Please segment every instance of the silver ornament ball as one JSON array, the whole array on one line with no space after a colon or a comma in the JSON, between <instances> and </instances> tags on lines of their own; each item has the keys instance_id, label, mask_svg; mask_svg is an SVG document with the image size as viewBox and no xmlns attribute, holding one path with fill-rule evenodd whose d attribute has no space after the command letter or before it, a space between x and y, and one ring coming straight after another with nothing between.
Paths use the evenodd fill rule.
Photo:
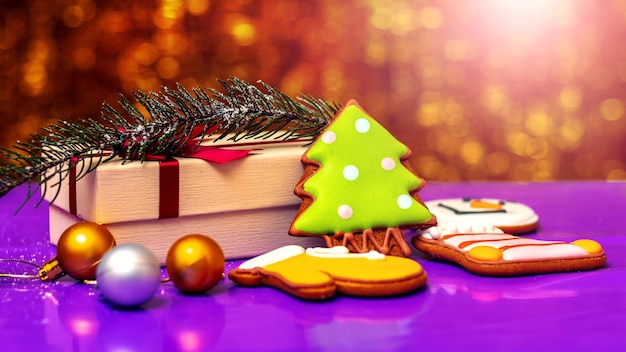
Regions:
<instances>
[{"instance_id":1,"label":"silver ornament ball","mask_svg":"<svg viewBox=\"0 0 626 352\"><path fill-rule=\"evenodd\" d=\"M103 297L112 304L123 307L135 307L144 304L154 296L161 282L160 271L160 263L153 253L143 246L135 244L122 244L113 248L105 254L98 265L96 273L97 279L97 285Z\"/></svg>"}]
</instances>

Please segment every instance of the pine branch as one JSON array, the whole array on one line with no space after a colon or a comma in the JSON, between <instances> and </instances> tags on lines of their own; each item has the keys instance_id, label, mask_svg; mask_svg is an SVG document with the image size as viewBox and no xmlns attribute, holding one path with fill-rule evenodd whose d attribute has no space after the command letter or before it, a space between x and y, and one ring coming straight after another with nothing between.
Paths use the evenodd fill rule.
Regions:
<instances>
[{"instance_id":1,"label":"pine branch","mask_svg":"<svg viewBox=\"0 0 626 352\"><path fill-rule=\"evenodd\" d=\"M132 92L133 99L147 111L147 116L142 113L131 100L121 95L119 103L121 107L121 112L105 102L102 107L100 120L84 119L78 122L60 121L43 129L44 134L33 134L28 142L17 142L12 149L0 148L0 198L19 185L35 180L37 187L29 187L27 199L37 194L42 186L44 195L52 185L59 192L58 185L69 176L69 168L76 167L77 180L92 171L100 164L116 157L122 157L126 163L133 160L144 161L150 155L173 155L186 145L191 139L198 138L198 145L209 136L214 136L215 141L226 138L235 142L245 138L266 139L272 137L285 140L303 139L312 140L320 133L340 108L339 104L331 103L304 94L294 100L277 89L259 81L261 88L236 78L219 82L226 92L210 88L194 88L191 93L179 84L175 89L163 88L158 92ZM58 193L51 198L55 200Z\"/></svg>"}]
</instances>

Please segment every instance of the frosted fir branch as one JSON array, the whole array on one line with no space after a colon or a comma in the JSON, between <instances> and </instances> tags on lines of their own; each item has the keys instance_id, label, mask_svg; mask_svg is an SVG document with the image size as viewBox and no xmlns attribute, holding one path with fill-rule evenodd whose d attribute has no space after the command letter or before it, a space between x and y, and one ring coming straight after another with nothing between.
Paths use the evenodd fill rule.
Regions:
<instances>
[{"instance_id":1,"label":"frosted fir branch","mask_svg":"<svg viewBox=\"0 0 626 352\"><path fill-rule=\"evenodd\" d=\"M0 148L0 198L19 185L33 181L37 187L29 187L27 199L37 194L41 186L45 195L48 186L57 186L69 176L69 168L76 167L77 180L94 170L102 163L120 156L127 162L138 160L143 162L149 154L166 156L175 154L191 140L198 138L197 145L210 136L215 141L226 138L235 142L246 138L259 139L275 138L285 140L313 140L325 127L341 107L337 104L303 94L293 99L277 89L259 81L259 87L236 78L219 82L225 92L210 88L194 88L191 92L179 85L174 89L164 87L158 92L132 91L132 100L120 94L121 111L104 102L99 120L89 118L75 122L62 120L43 129L44 133L31 135L30 141L24 142L19 141L10 149ZM135 104L144 108L147 114L143 113ZM55 187L58 193L61 187ZM56 199L57 193L51 199Z\"/></svg>"}]
</instances>

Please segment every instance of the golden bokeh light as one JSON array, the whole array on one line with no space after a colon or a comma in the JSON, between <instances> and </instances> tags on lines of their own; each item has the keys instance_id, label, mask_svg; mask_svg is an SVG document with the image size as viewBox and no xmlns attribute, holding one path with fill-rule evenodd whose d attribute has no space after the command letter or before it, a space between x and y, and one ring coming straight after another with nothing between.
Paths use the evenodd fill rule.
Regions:
<instances>
[{"instance_id":1,"label":"golden bokeh light","mask_svg":"<svg viewBox=\"0 0 626 352\"><path fill-rule=\"evenodd\" d=\"M608 121L615 121L622 118L624 114L624 104L621 100L614 98L604 100L601 104L600 107L601 114L604 119Z\"/></svg>"},{"instance_id":2,"label":"golden bokeh light","mask_svg":"<svg viewBox=\"0 0 626 352\"><path fill-rule=\"evenodd\" d=\"M251 82L261 80L291 95L305 93L341 103L353 98L413 151L412 166L424 179L438 181L481 180L531 180L590 179L626 180L626 156L623 152L626 132L626 53L619 40L626 35L626 1L595 2L562 0L478 0L474 1L394 0L348 0L339 2L282 0L269 2L237 0L219 2L208 0L109 1L79 0L49 1L0 1L0 105L1 145L6 148L58 119L98 118L102 100L115 105L120 93L129 94L134 90L156 90L179 83L188 88L199 86L218 88L217 80L234 76Z\"/></svg>"}]
</instances>

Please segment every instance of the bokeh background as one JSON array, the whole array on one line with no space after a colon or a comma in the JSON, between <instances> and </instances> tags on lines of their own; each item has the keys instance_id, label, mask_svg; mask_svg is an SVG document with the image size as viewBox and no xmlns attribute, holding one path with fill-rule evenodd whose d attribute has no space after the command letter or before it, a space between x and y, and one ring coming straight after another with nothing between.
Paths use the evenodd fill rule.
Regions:
<instances>
[{"instance_id":1,"label":"bokeh background","mask_svg":"<svg viewBox=\"0 0 626 352\"><path fill-rule=\"evenodd\" d=\"M432 0L309 0L305 1L199 0L0 0L0 145L6 147L57 120L99 116L102 101L117 105L119 94L139 90L156 90L179 82L186 87L219 87L217 80L234 76L251 82L262 80L293 96L302 92L341 103L353 98L414 151L411 163L423 179L441 181L468 180L507 180L626 179L626 87L626 0Z\"/></svg>"}]
</instances>

